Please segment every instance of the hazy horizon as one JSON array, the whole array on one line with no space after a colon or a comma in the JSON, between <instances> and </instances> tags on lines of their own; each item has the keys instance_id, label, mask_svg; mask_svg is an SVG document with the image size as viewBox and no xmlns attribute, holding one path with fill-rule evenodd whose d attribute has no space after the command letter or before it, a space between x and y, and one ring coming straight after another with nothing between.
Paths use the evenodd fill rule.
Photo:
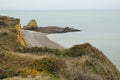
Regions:
<instances>
[{"instance_id":1,"label":"hazy horizon","mask_svg":"<svg viewBox=\"0 0 120 80\"><path fill-rule=\"evenodd\" d=\"M0 0L0 10L120 10L120 0L83 0L85 1L81 0L43 0L45 1L41 0L24 0L20 1L16 0Z\"/></svg>"}]
</instances>

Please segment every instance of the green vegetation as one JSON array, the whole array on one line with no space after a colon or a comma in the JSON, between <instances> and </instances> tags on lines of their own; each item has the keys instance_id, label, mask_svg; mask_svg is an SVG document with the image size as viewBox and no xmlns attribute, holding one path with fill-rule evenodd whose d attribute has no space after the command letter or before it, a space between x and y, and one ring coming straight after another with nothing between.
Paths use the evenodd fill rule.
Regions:
<instances>
[{"instance_id":1,"label":"green vegetation","mask_svg":"<svg viewBox=\"0 0 120 80\"><path fill-rule=\"evenodd\" d=\"M80 46L81 45L76 45L71 48L66 50L65 53L65 55L73 57L77 57L86 55L90 53L91 53L92 48L91 50L92 46L88 43L85 44Z\"/></svg>"},{"instance_id":2,"label":"green vegetation","mask_svg":"<svg viewBox=\"0 0 120 80\"><path fill-rule=\"evenodd\" d=\"M45 48L30 48L31 51L29 51L29 48L23 48L19 49L15 52L8 51L1 49L0 56L0 62L1 62L0 66L3 71L0 75L1 77L2 78L18 76L26 77L31 76L34 78L37 76L41 76L44 77L48 76L51 77L47 80L62 80L60 79L67 80L112 80L119 80L120 78L120 74L119 72L113 64L112 66L112 63L95 48L91 46L91 45L87 43L87 44L78 45L64 51L62 51L57 50L52 55L51 49L47 48L43 49ZM10 70L14 70L12 71L11 71L10 75L6 74L6 69ZM57 51L60 53L61 52L62 56L55 55ZM76 56L75 52L76 52L77 49L77 53L81 54L82 51L82 55L80 55ZM90 51L90 53L87 53L87 51L84 52L84 50L85 49ZM67 54L71 53L73 56ZM93 54L97 56L96 57L94 56L93 55ZM42 53L47 52L44 54ZM53 49L52 49L53 51L55 50ZM38 54L40 53L41 55ZM82 47L83 45L84 47ZM85 48L83 49L81 48ZM24 52L24 54L22 53ZM49 56L48 54L49 52ZM34 50L31 50L32 49ZM22 51L23 49L23 52ZM72 53L73 52L75 53ZM3 74L5 75L2 75Z\"/></svg>"},{"instance_id":3,"label":"green vegetation","mask_svg":"<svg viewBox=\"0 0 120 80\"><path fill-rule=\"evenodd\" d=\"M16 76L16 72L13 72L15 71L9 68L10 69L5 68L7 69L0 69L0 79L6 78L9 77Z\"/></svg>"},{"instance_id":4,"label":"green vegetation","mask_svg":"<svg viewBox=\"0 0 120 80\"><path fill-rule=\"evenodd\" d=\"M37 54L38 55L47 53L48 54L60 55L64 54L62 53L64 52L57 49L52 49L45 47L35 47L29 48L25 47L22 47L18 48L14 51L17 52L24 53L28 53Z\"/></svg>"},{"instance_id":5,"label":"green vegetation","mask_svg":"<svg viewBox=\"0 0 120 80\"><path fill-rule=\"evenodd\" d=\"M17 39L16 32L15 34L16 30L14 29L0 29L0 48L8 50L13 50L17 48L18 47L20 47L20 44Z\"/></svg>"},{"instance_id":6,"label":"green vegetation","mask_svg":"<svg viewBox=\"0 0 120 80\"><path fill-rule=\"evenodd\" d=\"M63 69L64 69L65 65L65 62L63 60L56 58L51 58L53 57L49 58L42 58L44 59L34 61L30 66L32 68L37 70L41 72L44 71L48 73L56 75Z\"/></svg>"},{"instance_id":7,"label":"green vegetation","mask_svg":"<svg viewBox=\"0 0 120 80\"><path fill-rule=\"evenodd\" d=\"M20 31L20 20L19 19L15 19L11 17L4 16L0 16L0 48L2 49L11 50L12 51L19 47L21 47L21 46L20 39L22 41L22 39ZM20 40L18 40L19 38Z\"/></svg>"}]
</instances>

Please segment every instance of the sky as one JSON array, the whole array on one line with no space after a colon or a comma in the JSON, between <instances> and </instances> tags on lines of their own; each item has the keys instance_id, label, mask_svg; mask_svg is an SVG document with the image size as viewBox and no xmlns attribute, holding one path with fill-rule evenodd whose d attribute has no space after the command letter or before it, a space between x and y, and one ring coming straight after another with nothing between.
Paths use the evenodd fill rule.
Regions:
<instances>
[{"instance_id":1,"label":"sky","mask_svg":"<svg viewBox=\"0 0 120 80\"><path fill-rule=\"evenodd\" d=\"M0 10L79 10L83 9L81 10L88 9L86 10L91 9L120 9L120 0L0 0Z\"/></svg>"}]
</instances>

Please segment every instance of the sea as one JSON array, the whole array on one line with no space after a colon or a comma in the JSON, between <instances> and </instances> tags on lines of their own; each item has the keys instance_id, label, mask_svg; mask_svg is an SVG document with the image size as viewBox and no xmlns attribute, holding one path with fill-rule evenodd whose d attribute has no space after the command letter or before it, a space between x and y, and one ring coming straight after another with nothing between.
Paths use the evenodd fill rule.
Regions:
<instances>
[{"instance_id":1,"label":"sea","mask_svg":"<svg viewBox=\"0 0 120 80\"><path fill-rule=\"evenodd\" d=\"M67 48L69 48L77 44L89 43L93 45L93 46L97 48L104 53L119 70L120 70L120 10L0 10L0 16L9 16L17 18L20 18L22 27L26 25L31 19L35 19L36 20L39 27L52 26L65 27L69 27L82 30L81 32L74 32L50 34L48 36L49 39L54 41Z\"/></svg>"}]
</instances>

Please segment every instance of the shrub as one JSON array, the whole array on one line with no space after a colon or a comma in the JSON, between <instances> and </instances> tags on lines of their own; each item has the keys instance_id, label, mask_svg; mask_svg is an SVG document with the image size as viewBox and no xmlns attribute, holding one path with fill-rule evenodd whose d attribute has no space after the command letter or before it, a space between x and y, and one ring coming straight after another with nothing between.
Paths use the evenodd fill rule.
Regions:
<instances>
[{"instance_id":1,"label":"shrub","mask_svg":"<svg viewBox=\"0 0 120 80\"><path fill-rule=\"evenodd\" d=\"M34 77L35 76L36 76L40 74L37 70L28 68L27 67L25 68L12 69L10 68L0 69L0 79L11 77L16 76L20 76L25 77L29 76L29 75Z\"/></svg>"},{"instance_id":2,"label":"shrub","mask_svg":"<svg viewBox=\"0 0 120 80\"><path fill-rule=\"evenodd\" d=\"M6 78L7 76L7 74L4 70L0 69L0 79Z\"/></svg>"},{"instance_id":3,"label":"shrub","mask_svg":"<svg viewBox=\"0 0 120 80\"><path fill-rule=\"evenodd\" d=\"M103 80L101 76L93 74L94 73L83 72L79 70L76 71L75 69L71 70L65 70L65 71L61 73L61 78L62 76L63 80Z\"/></svg>"},{"instance_id":4,"label":"shrub","mask_svg":"<svg viewBox=\"0 0 120 80\"><path fill-rule=\"evenodd\" d=\"M56 58L42 58L44 59L34 61L30 66L31 68L36 69L41 72L44 71L51 74L58 74L62 69L63 67L64 69L65 65L64 61Z\"/></svg>"},{"instance_id":5,"label":"shrub","mask_svg":"<svg viewBox=\"0 0 120 80\"><path fill-rule=\"evenodd\" d=\"M31 48L18 48L14 51L16 52L27 53L32 53L36 54L34 53L40 54L45 53L50 54L61 55L62 53L63 52L57 49L52 49L45 47L33 47Z\"/></svg>"},{"instance_id":6,"label":"shrub","mask_svg":"<svg viewBox=\"0 0 120 80\"><path fill-rule=\"evenodd\" d=\"M9 77L16 76L17 74L15 70L10 68L6 68L4 69L0 69L0 79L6 78Z\"/></svg>"},{"instance_id":7,"label":"shrub","mask_svg":"<svg viewBox=\"0 0 120 80\"><path fill-rule=\"evenodd\" d=\"M32 76L36 76L40 74L39 73L36 69L30 69L26 67L27 68L21 68L16 70L18 75L24 77L26 77L30 75Z\"/></svg>"},{"instance_id":8,"label":"shrub","mask_svg":"<svg viewBox=\"0 0 120 80\"><path fill-rule=\"evenodd\" d=\"M65 50L65 54L63 54L71 57L75 57L82 56L87 54L91 54L92 52L92 46L88 43L87 43L80 45L76 45L72 47L69 49Z\"/></svg>"},{"instance_id":9,"label":"shrub","mask_svg":"<svg viewBox=\"0 0 120 80\"><path fill-rule=\"evenodd\" d=\"M51 75L50 78L50 80L61 80L59 76L57 76Z\"/></svg>"},{"instance_id":10,"label":"shrub","mask_svg":"<svg viewBox=\"0 0 120 80\"><path fill-rule=\"evenodd\" d=\"M4 29L6 30L0 30L0 48L6 49L9 50L14 50L18 47L20 47L20 43L18 42L16 33L13 32L8 29ZM1 48L1 46L2 46L2 47Z\"/></svg>"}]
</instances>

